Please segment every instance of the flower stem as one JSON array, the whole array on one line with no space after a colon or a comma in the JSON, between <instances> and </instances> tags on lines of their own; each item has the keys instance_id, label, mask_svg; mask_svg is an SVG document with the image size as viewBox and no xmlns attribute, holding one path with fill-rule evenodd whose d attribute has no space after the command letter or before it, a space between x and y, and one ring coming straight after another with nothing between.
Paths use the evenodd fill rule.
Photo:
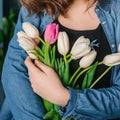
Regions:
<instances>
[{"instance_id":1,"label":"flower stem","mask_svg":"<svg viewBox=\"0 0 120 120\"><path fill-rule=\"evenodd\" d=\"M48 42L46 42L45 55L46 56L45 58L45 62L49 67L50 65L50 56L49 55L50 47Z\"/></svg>"},{"instance_id":2,"label":"flower stem","mask_svg":"<svg viewBox=\"0 0 120 120\"><path fill-rule=\"evenodd\" d=\"M72 54L69 54L65 57L67 58L71 57Z\"/></svg>"},{"instance_id":3,"label":"flower stem","mask_svg":"<svg viewBox=\"0 0 120 120\"><path fill-rule=\"evenodd\" d=\"M74 78L80 70L82 68L79 66L70 79L70 80L68 84L70 85L72 82Z\"/></svg>"},{"instance_id":4,"label":"flower stem","mask_svg":"<svg viewBox=\"0 0 120 120\"><path fill-rule=\"evenodd\" d=\"M67 58L66 60L66 55L64 55L64 60L66 64Z\"/></svg>"},{"instance_id":5,"label":"flower stem","mask_svg":"<svg viewBox=\"0 0 120 120\"><path fill-rule=\"evenodd\" d=\"M69 64L72 60L72 59L71 57L68 61Z\"/></svg>"},{"instance_id":6,"label":"flower stem","mask_svg":"<svg viewBox=\"0 0 120 120\"><path fill-rule=\"evenodd\" d=\"M42 50L37 46L36 49L35 47L36 52L42 56L44 56L44 54Z\"/></svg>"},{"instance_id":7,"label":"flower stem","mask_svg":"<svg viewBox=\"0 0 120 120\"><path fill-rule=\"evenodd\" d=\"M42 38L38 36L37 38L45 45L46 45L46 44Z\"/></svg>"},{"instance_id":8,"label":"flower stem","mask_svg":"<svg viewBox=\"0 0 120 120\"><path fill-rule=\"evenodd\" d=\"M110 66L100 75L90 87L91 88L93 88L94 85L99 82L100 79L113 67L111 66Z\"/></svg>"},{"instance_id":9,"label":"flower stem","mask_svg":"<svg viewBox=\"0 0 120 120\"><path fill-rule=\"evenodd\" d=\"M91 68L91 66L81 71L78 75L74 80L73 84L72 85L73 88L76 83L79 77L85 72Z\"/></svg>"},{"instance_id":10,"label":"flower stem","mask_svg":"<svg viewBox=\"0 0 120 120\"><path fill-rule=\"evenodd\" d=\"M72 85L73 88L76 83L79 77L88 70L92 68L93 65L90 66L82 70L77 76L74 80L73 84ZM103 62L99 62L98 65L104 64L103 63Z\"/></svg>"}]
</instances>

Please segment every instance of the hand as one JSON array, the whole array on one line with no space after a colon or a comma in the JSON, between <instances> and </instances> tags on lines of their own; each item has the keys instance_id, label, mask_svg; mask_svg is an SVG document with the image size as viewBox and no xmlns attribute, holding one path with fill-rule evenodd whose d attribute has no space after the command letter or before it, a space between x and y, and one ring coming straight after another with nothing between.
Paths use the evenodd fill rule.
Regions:
<instances>
[{"instance_id":1,"label":"hand","mask_svg":"<svg viewBox=\"0 0 120 120\"><path fill-rule=\"evenodd\" d=\"M28 69L28 72L31 84L32 87L34 92L43 98L44 98L53 103L56 104L63 106L65 106L67 103L70 97L68 89L65 88L62 84L58 76L54 70L41 62L40 62L37 60L36 59L34 63L33 63L30 57L27 57L25 61L25 63Z\"/></svg>"}]
</instances>

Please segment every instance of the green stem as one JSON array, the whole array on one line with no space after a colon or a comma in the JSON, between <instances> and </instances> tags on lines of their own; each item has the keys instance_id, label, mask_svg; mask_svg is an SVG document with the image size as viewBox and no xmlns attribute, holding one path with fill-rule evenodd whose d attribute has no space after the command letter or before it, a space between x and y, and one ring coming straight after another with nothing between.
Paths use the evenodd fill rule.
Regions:
<instances>
[{"instance_id":1,"label":"green stem","mask_svg":"<svg viewBox=\"0 0 120 120\"><path fill-rule=\"evenodd\" d=\"M70 80L68 84L70 85L73 81L74 78L80 70L81 69L80 65L71 77Z\"/></svg>"},{"instance_id":2,"label":"green stem","mask_svg":"<svg viewBox=\"0 0 120 120\"><path fill-rule=\"evenodd\" d=\"M72 59L71 57L68 61L69 64L72 60Z\"/></svg>"},{"instance_id":3,"label":"green stem","mask_svg":"<svg viewBox=\"0 0 120 120\"><path fill-rule=\"evenodd\" d=\"M43 62L44 62L44 58L38 55L39 56L37 56L40 61Z\"/></svg>"},{"instance_id":4,"label":"green stem","mask_svg":"<svg viewBox=\"0 0 120 120\"><path fill-rule=\"evenodd\" d=\"M72 85L74 88L74 86L76 83L78 79L81 75L92 67L92 66L89 67L80 72L75 79Z\"/></svg>"},{"instance_id":5,"label":"green stem","mask_svg":"<svg viewBox=\"0 0 120 120\"><path fill-rule=\"evenodd\" d=\"M90 66L81 71L74 80L74 81L72 85L74 88L74 86L76 83L79 77L88 70L92 68L93 65ZM99 62L98 65L104 64L103 63L103 62Z\"/></svg>"},{"instance_id":6,"label":"green stem","mask_svg":"<svg viewBox=\"0 0 120 120\"><path fill-rule=\"evenodd\" d=\"M91 88L93 88L94 85L99 82L100 79L113 67L111 66L110 66L98 77L90 87Z\"/></svg>"},{"instance_id":7,"label":"green stem","mask_svg":"<svg viewBox=\"0 0 120 120\"><path fill-rule=\"evenodd\" d=\"M38 36L37 38L45 45L46 45L45 41L40 37Z\"/></svg>"},{"instance_id":8,"label":"green stem","mask_svg":"<svg viewBox=\"0 0 120 120\"><path fill-rule=\"evenodd\" d=\"M37 46L35 49L37 53L38 51L38 55L39 54L42 56L44 56L44 54L42 50L40 49L41 48Z\"/></svg>"},{"instance_id":9,"label":"green stem","mask_svg":"<svg viewBox=\"0 0 120 120\"><path fill-rule=\"evenodd\" d=\"M45 60L46 58L45 62L46 61L45 63L49 66L50 66L50 60L49 51L49 47L50 49L49 43L46 43L46 49L45 56L46 54Z\"/></svg>"},{"instance_id":10,"label":"green stem","mask_svg":"<svg viewBox=\"0 0 120 120\"><path fill-rule=\"evenodd\" d=\"M71 56L72 54L71 53L67 55L66 58L72 57Z\"/></svg>"},{"instance_id":11,"label":"green stem","mask_svg":"<svg viewBox=\"0 0 120 120\"><path fill-rule=\"evenodd\" d=\"M66 64L67 58L66 60L66 55L64 55L64 60Z\"/></svg>"}]
</instances>

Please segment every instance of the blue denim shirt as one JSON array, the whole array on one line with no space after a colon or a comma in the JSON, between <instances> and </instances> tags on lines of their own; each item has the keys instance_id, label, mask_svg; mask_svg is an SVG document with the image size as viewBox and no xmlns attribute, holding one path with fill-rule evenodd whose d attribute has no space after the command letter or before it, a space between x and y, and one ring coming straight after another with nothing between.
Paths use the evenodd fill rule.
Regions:
<instances>
[{"instance_id":1,"label":"blue denim shirt","mask_svg":"<svg viewBox=\"0 0 120 120\"><path fill-rule=\"evenodd\" d=\"M120 65L116 65L112 70L111 85L111 87L98 89L97 90L93 89L76 90L71 88L69 88L70 94L70 100L64 113L61 109L60 113L63 118L63 120L66 118L73 117L71 118L76 118L79 120L104 120L109 119L120 118ZM16 75L10 75L13 74L18 74L20 80L23 76L23 73L25 77L27 70L24 64L24 61L27 55L24 50L20 47L17 41L17 32L22 30L22 23L26 21L30 22L36 26L42 34L47 24L53 22L54 18L51 18L47 13L43 13L39 16L31 15L33 16L26 17L27 15L27 11L23 6L20 11L18 20L13 37L9 44L8 50L3 67L2 80L3 81L6 79L16 79ZM107 0L107 3L103 5L104 4L100 4L96 6L95 11L99 19L107 38L112 52L113 53L117 52L118 45L120 44L120 0ZM6 75L7 72L7 77Z\"/></svg>"}]
</instances>

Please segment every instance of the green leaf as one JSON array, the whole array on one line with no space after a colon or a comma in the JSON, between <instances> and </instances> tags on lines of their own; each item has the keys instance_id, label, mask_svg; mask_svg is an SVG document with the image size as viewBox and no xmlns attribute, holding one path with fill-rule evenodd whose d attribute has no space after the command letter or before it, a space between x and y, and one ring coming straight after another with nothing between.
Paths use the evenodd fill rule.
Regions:
<instances>
[{"instance_id":1,"label":"green leaf","mask_svg":"<svg viewBox=\"0 0 120 120\"><path fill-rule=\"evenodd\" d=\"M0 31L0 42L3 42L4 38L4 35L2 31Z\"/></svg>"},{"instance_id":2,"label":"green leaf","mask_svg":"<svg viewBox=\"0 0 120 120\"><path fill-rule=\"evenodd\" d=\"M0 60L0 72L2 69L3 61Z\"/></svg>"},{"instance_id":3,"label":"green leaf","mask_svg":"<svg viewBox=\"0 0 120 120\"><path fill-rule=\"evenodd\" d=\"M57 113L55 114L54 115L52 120L62 120L59 114Z\"/></svg>"},{"instance_id":4,"label":"green leaf","mask_svg":"<svg viewBox=\"0 0 120 120\"><path fill-rule=\"evenodd\" d=\"M87 88L89 88L93 80L96 69L98 65L98 62L96 62L92 67L86 74L83 81L82 85L82 89Z\"/></svg>"},{"instance_id":5,"label":"green leaf","mask_svg":"<svg viewBox=\"0 0 120 120\"><path fill-rule=\"evenodd\" d=\"M43 52L40 48L41 47L36 47L35 49L37 53L38 54L42 57L44 57L44 53Z\"/></svg>"},{"instance_id":6,"label":"green leaf","mask_svg":"<svg viewBox=\"0 0 120 120\"><path fill-rule=\"evenodd\" d=\"M65 64L64 70L63 74L64 76L63 80L64 78L64 84L67 85L68 85L69 78L70 76L68 75L70 75L69 71L70 73L69 68L69 63L67 61Z\"/></svg>"},{"instance_id":7,"label":"green leaf","mask_svg":"<svg viewBox=\"0 0 120 120\"><path fill-rule=\"evenodd\" d=\"M54 104L54 109L57 113L59 110L59 106Z\"/></svg>"},{"instance_id":8,"label":"green leaf","mask_svg":"<svg viewBox=\"0 0 120 120\"><path fill-rule=\"evenodd\" d=\"M46 112L52 111L50 110L53 109L53 104L48 101L44 99L43 98L43 102Z\"/></svg>"},{"instance_id":9,"label":"green leaf","mask_svg":"<svg viewBox=\"0 0 120 120\"><path fill-rule=\"evenodd\" d=\"M59 71L58 70L57 60L55 58L55 61L54 65L56 65L54 67L55 71Z\"/></svg>"},{"instance_id":10,"label":"green leaf","mask_svg":"<svg viewBox=\"0 0 120 120\"><path fill-rule=\"evenodd\" d=\"M9 22L7 18L3 17L2 21L3 19L3 31L5 35L7 35L9 30L9 26L10 26Z\"/></svg>"},{"instance_id":11,"label":"green leaf","mask_svg":"<svg viewBox=\"0 0 120 120\"><path fill-rule=\"evenodd\" d=\"M60 59L57 59L58 71L59 77L60 75L61 80L63 80L63 72L62 71L63 67L62 69L63 65L61 57Z\"/></svg>"},{"instance_id":12,"label":"green leaf","mask_svg":"<svg viewBox=\"0 0 120 120\"><path fill-rule=\"evenodd\" d=\"M46 120L52 120L52 119L55 113L56 115L56 112L52 109L50 110L52 111L47 112L44 117L43 119Z\"/></svg>"},{"instance_id":13,"label":"green leaf","mask_svg":"<svg viewBox=\"0 0 120 120\"><path fill-rule=\"evenodd\" d=\"M56 51L56 46L54 45L51 50L50 53L50 61L51 63L50 64L52 68L55 68L55 63Z\"/></svg>"},{"instance_id":14,"label":"green leaf","mask_svg":"<svg viewBox=\"0 0 120 120\"><path fill-rule=\"evenodd\" d=\"M3 55L3 51L4 50L0 49L0 54L1 58Z\"/></svg>"},{"instance_id":15,"label":"green leaf","mask_svg":"<svg viewBox=\"0 0 120 120\"><path fill-rule=\"evenodd\" d=\"M50 66L50 53L49 53L51 50L51 48L48 42L46 42L45 51L45 56L44 54L45 58L44 63L49 66Z\"/></svg>"},{"instance_id":16,"label":"green leaf","mask_svg":"<svg viewBox=\"0 0 120 120\"><path fill-rule=\"evenodd\" d=\"M15 12L11 7L8 18L9 19L11 23L15 21L15 16L16 16Z\"/></svg>"}]
</instances>

